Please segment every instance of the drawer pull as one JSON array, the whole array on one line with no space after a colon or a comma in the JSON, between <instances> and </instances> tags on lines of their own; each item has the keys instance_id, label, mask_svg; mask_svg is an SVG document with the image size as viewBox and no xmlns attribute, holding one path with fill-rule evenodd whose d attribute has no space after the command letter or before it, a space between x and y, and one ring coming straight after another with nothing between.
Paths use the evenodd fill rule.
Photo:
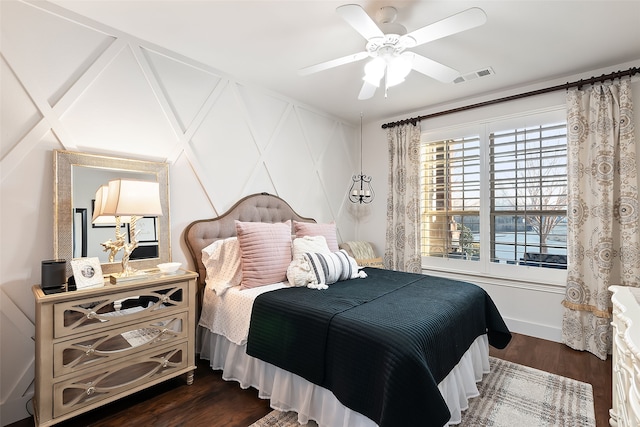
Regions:
<instances>
[{"instance_id":1,"label":"drawer pull","mask_svg":"<svg viewBox=\"0 0 640 427\"><path fill-rule=\"evenodd\" d=\"M168 295L163 295L161 301L162 299L162 303L165 303L170 302L170 299Z\"/></svg>"},{"instance_id":2,"label":"drawer pull","mask_svg":"<svg viewBox=\"0 0 640 427\"><path fill-rule=\"evenodd\" d=\"M92 319L96 317L97 315L95 311L90 311L90 312L86 314L86 316L88 319Z\"/></svg>"},{"instance_id":3,"label":"drawer pull","mask_svg":"<svg viewBox=\"0 0 640 427\"><path fill-rule=\"evenodd\" d=\"M95 349L94 348L90 348L85 351L85 355L88 356L92 355L95 351Z\"/></svg>"},{"instance_id":4,"label":"drawer pull","mask_svg":"<svg viewBox=\"0 0 640 427\"><path fill-rule=\"evenodd\" d=\"M86 393L87 396L91 396L95 391L95 387L91 386L92 387L87 388Z\"/></svg>"}]
</instances>

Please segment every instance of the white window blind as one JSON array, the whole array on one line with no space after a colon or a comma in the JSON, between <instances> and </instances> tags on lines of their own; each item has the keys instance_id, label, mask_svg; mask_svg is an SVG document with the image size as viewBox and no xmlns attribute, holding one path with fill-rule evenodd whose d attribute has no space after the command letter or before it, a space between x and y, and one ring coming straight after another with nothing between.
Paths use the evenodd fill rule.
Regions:
<instances>
[{"instance_id":1,"label":"white window blind","mask_svg":"<svg viewBox=\"0 0 640 427\"><path fill-rule=\"evenodd\" d=\"M560 268L566 268L566 233L567 171L566 123L556 123L490 133L490 137L491 247L491 261Z\"/></svg>"},{"instance_id":2,"label":"white window blind","mask_svg":"<svg viewBox=\"0 0 640 427\"><path fill-rule=\"evenodd\" d=\"M479 215L481 203L480 198L480 137L475 136L433 142L422 145L422 256L435 256L479 260Z\"/></svg>"},{"instance_id":3,"label":"white window blind","mask_svg":"<svg viewBox=\"0 0 640 427\"><path fill-rule=\"evenodd\" d=\"M476 262L456 264L456 268L488 273L510 274L509 266L521 266L566 269L567 150L566 143L566 126L560 114L555 112L547 114L535 114L487 123L466 129L434 132L434 140L423 139L422 148L421 246L423 261L429 266L438 266L444 258Z\"/></svg>"}]
</instances>

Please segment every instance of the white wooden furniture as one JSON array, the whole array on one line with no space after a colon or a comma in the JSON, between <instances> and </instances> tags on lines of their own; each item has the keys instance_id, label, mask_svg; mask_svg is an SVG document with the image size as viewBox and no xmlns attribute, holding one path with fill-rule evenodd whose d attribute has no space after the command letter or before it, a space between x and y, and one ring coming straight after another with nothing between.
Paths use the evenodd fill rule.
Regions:
<instances>
[{"instance_id":1,"label":"white wooden furniture","mask_svg":"<svg viewBox=\"0 0 640 427\"><path fill-rule=\"evenodd\" d=\"M613 292L612 298L613 310L613 347L612 408L610 412L610 425L614 427L640 427L640 288L612 286L608 289Z\"/></svg>"},{"instance_id":2,"label":"white wooden furniture","mask_svg":"<svg viewBox=\"0 0 640 427\"><path fill-rule=\"evenodd\" d=\"M39 285L32 286L36 305L36 329L34 417L36 427L52 425L179 375L186 374L188 384L192 383L195 364L196 294L197 290L196 273L181 270L175 275L150 274L147 278L111 285L107 279L103 287L45 295Z\"/></svg>"}]
</instances>

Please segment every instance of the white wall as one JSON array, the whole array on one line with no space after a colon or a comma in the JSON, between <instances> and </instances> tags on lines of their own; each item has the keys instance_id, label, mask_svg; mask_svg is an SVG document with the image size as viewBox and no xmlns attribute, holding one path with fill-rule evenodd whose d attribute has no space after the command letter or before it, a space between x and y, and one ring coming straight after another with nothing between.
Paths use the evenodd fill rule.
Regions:
<instances>
[{"instance_id":1,"label":"white wall","mask_svg":"<svg viewBox=\"0 0 640 427\"><path fill-rule=\"evenodd\" d=\"M431 271L423 270L424 273L460 279L475 283L483 287L492 297L512 331L555 341L561 342L562 307L561 302L564 297L564 284L541 283L525 278L518 282L479 277L462 276L454 271ZM404 119L425 115L486 101L553 86L589 77L640 66L640 59L626 64L613 64L609 67L578 75L569 76L527 87L523 87L464 102L438 106L428 110L410 112L400 117L393 117L383 121L366 124L363 133L365 143L364 172L372 176L378 199L373 202L374 208L358 223L358 238L371 241L375 246L378 253L384 253L385 237L386 212L384 204L386 200L388 177L388 155L386 137L386 130L381 128L382 124ZM448 115L422 121L421 126L422 131L448 128L498 117L502 117L520 113L525 111L542 110L565 104L565 90L550 93ZM636 106L634 113L636 128L637 155L640 155L640 76L636 75L632 80L632 93ZM478 79L461 84L482 84L482 79Z\"/></svg>"},{"instance_id":2,"label":"white wall","mask_svg":"<svg viewBox=\"0 0 640 427\"><path fill-rule=\"evenodd\" d=\"M345 199L351 175L358 170L358 127L274 93L239 82L221 72L89 20L43 3L38 7L10 0L0 1L1 26L0 63L2 102L0 153L1 194L0 199L0 420L1 426L29 416L25 409L33 393L34 329L34 301L30 287L40 282L41 261L53 258L53 188L52 149L62 149L169 162L172 259L188 264L188 251L182 238L183 229L193 220L218 216L244 195L264 191L281 196L301 215L314 217L320 222L336 221L341 241L355 238L355 220Z\"/></svg>"}]
</instances>

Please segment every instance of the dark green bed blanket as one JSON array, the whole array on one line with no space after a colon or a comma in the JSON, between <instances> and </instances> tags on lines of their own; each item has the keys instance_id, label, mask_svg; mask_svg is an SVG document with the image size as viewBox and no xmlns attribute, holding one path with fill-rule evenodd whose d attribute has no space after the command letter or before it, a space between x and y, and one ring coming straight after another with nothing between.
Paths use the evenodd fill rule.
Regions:
<instances>
[{"instance_id":1,"label":"dark green bed blanket","mask_svg":"<svg viewBox=\"0 0 640 427\"><path fill-rule=\"evenodd\" d=\"M333 392L342 404L370 418L382 427L411 426L442 426L450 419L449 411L437 387L479 335L488 334L490 345L503 349L512 337L493 302L483 289L473 284L425 275L367 268L368 278L337 282L325 290L302 288L288 288L262 294L254 302L247 346L247 354L294 373Z\"/></svg>"}]
</instances>

